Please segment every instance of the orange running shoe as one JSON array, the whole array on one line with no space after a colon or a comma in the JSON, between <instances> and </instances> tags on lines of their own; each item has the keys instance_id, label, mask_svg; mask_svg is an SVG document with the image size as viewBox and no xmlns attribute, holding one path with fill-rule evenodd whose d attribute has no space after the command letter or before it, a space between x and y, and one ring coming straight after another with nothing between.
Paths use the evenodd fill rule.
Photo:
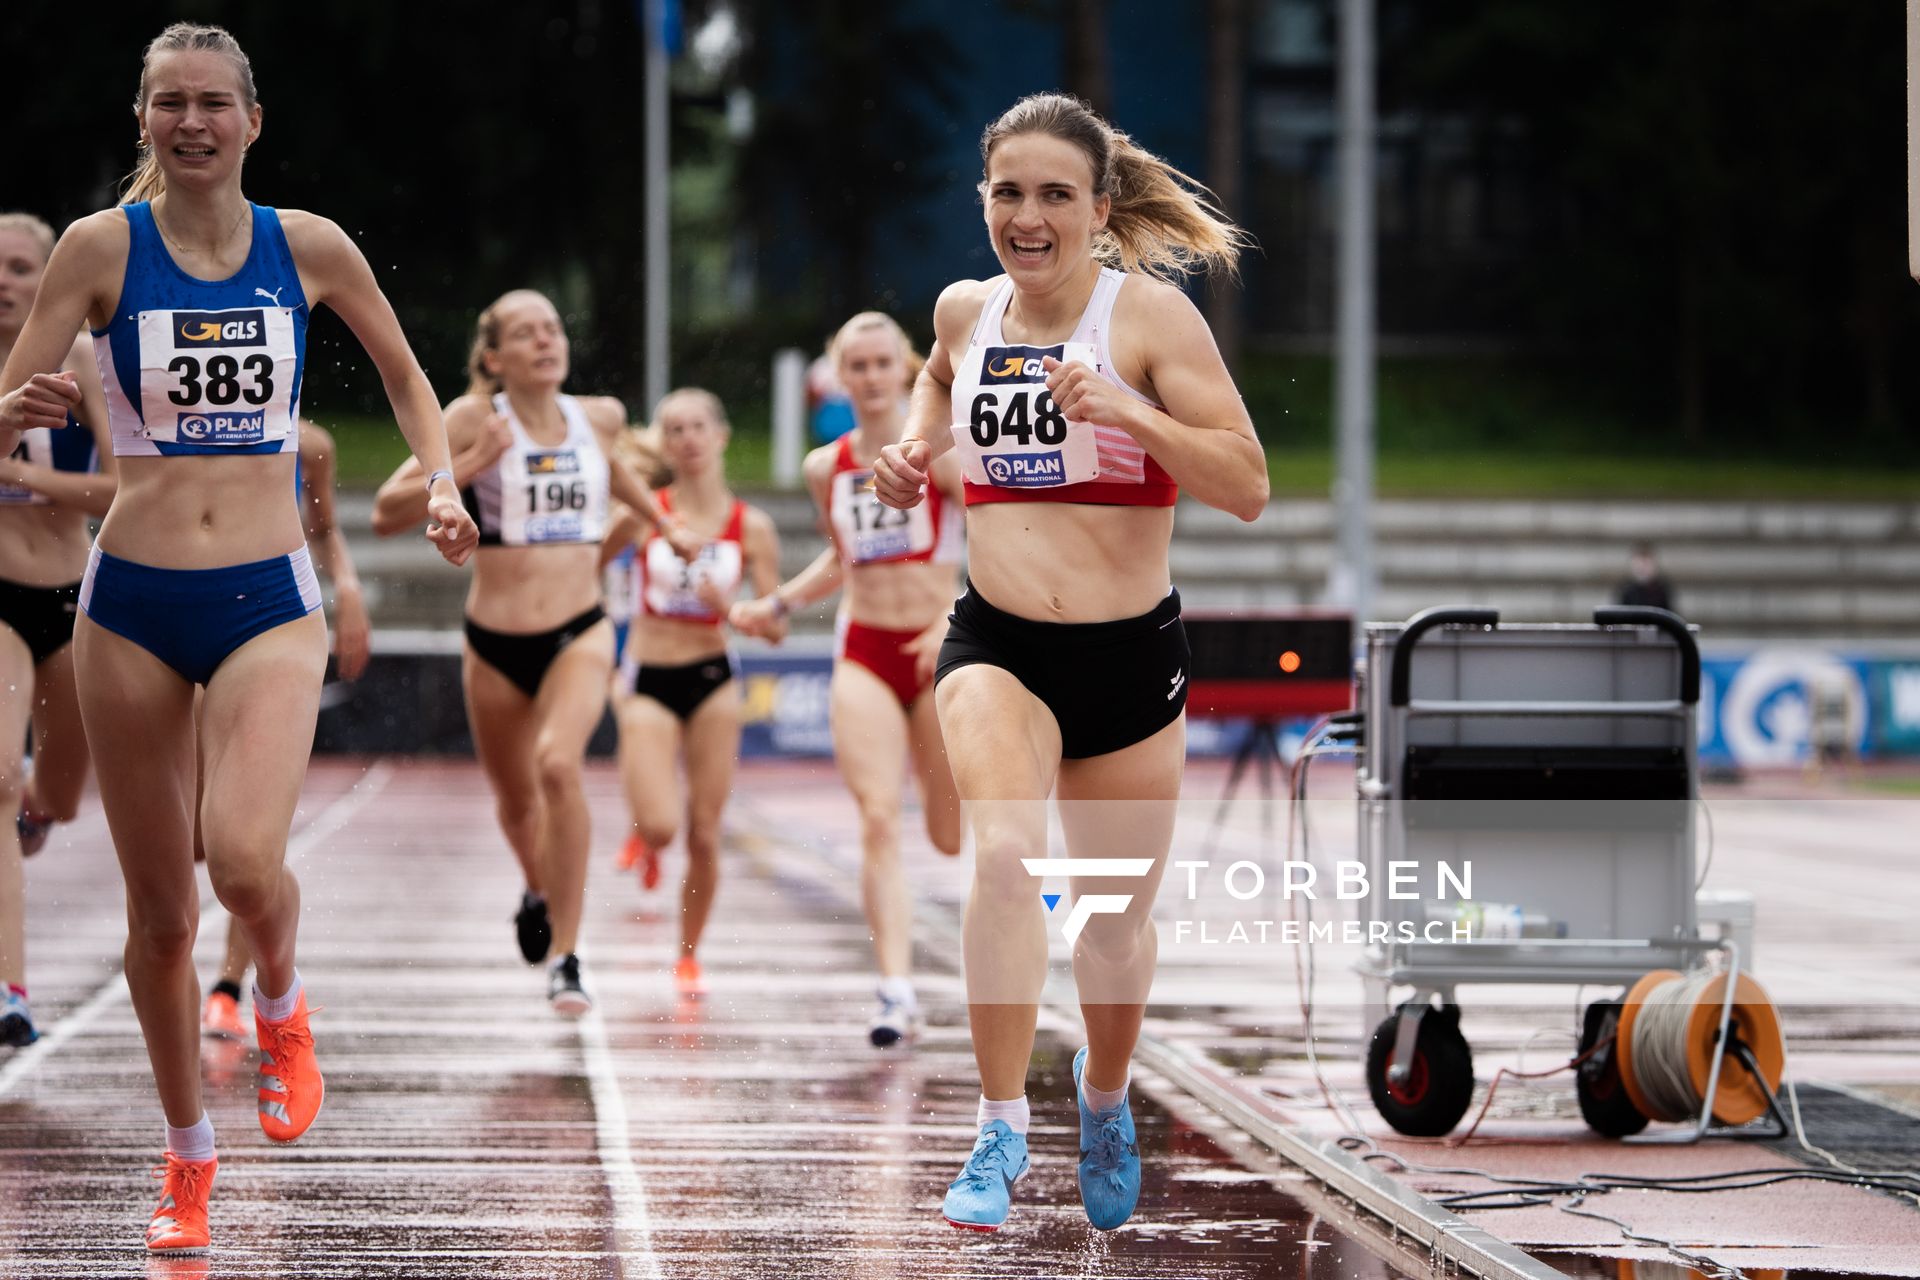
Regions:
<instances>
[{"instance_id":1,"label":"orange running shoe","mask_svg":"<svg viewBox=\"0 0 1920 1280\"><path fill-rule=\"evenodd\" d=\"M245 1034L236 999L225 992L216 991L208 996L203 1012L201 1027L204 1034L217 1039L236 1041L244 1041Z\"/></svg>"},{"instance_id":2,"label":"orange running shoe","mask_svg":"<svg viewBox=\"0 0 1920 1280\"><path fill-rule=\"evenodd\" d=\"M304 990L293 1012L284 1022L270 1023L261 1018L256 1007L255 1022L260 1056L259 1119L264 1133L272 1142L291 1143L305 1133L322 1107L325 1085L317 1065Z\"/></svg>"},{"instance_id":3,"label":"orange running shoe","mask_svg":"<svg viewBox=\"0 0 1920 1280\"><path fill-rule=\"evenodd\" d=\"M146 1232L146 1244L150 1254L166 1256L204 1255L209 1249L208 1199L218 1160L186 1161L167 1151L164 1166L153 1171L155 1176L164 1179L161 1198L154 1211Z\"/></svg>"},{"instance_id":4,"label":"orange running shoe","mask_svg":"<svg viewBox=\"0 0 1920 1280\"><path fill-rule=\"evenodd\" d=\"M677 991L682 999L698 999L707 995L707 987L701 967L697 959L691 956L683 956L676 963L674 970L674 978Z\"/></svg>"},{"instance_id":5,"label":"orange running shoe","mask_svg":"<svg viewBox=\"0 0 1920 1280\"><path fill-rule=\"evenodd\" d=\"M661 873L658 852L644 841L638 834L634 832L623 844L618 859L618 868L623 871L638 868L643 889L650 891L658 887Z\"/></svg>"}]
</instances>

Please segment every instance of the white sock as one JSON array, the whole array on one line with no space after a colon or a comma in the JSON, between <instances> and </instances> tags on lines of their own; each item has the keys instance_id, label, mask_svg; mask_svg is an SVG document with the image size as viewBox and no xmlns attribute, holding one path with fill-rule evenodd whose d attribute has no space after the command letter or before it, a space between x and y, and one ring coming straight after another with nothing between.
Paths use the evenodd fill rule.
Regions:
<instances>
[{"instance_id":1,"label":"white sock","mask_svg":"<svg viewBox=\"0 0 1920 1280\"><path fill-rule=\"evenodd\" d=\"M917 999L911 978L903 976L882 978L877 992L882 998L902 1005L909 1010L917 1009Z\"/></svg>"},{"instance_id":2,"label":"white sock","mask_svg":"<svg viewBox=\"0 0 1920 1280\"><path fill-rule=\"evenodd\" d=\"M292 1015L303 989L301 978L296 970L290 987L282 996L270 998L266 996L256 980L252 985L253 1008L260 1018L268 1022L282 1022Z\"/></svg>"},{"instance_id":3,"label":"white sock","mask_svg":"<svg viewBox=\"0 0 1920 1280\"><path fill-rule=\"evenodd\" d=\"M166 1125L166 1149L182 1160L201 1161L213 1159L215 1155L215 1130L205 1112L196 1124L185 1128L176 1128L170 1125Z\"/></svg>"},{"instance_id":4,"label":"white sock","mask_svg":"<svg viewBox=\"0 0 1920 1280\"><path fill-rule=\"evenodd\" d=\"M1098 1089L1087 1083L1083 1075L1080 1082L1079 1095L1085 1106L1096 1115L1103 1113L1121 1104L1125 1099L1130 1081L1130 1069L1128 1076L1119 1089L1110 1091Z\"/></svg>"},{"instance_id":5,"label":"white sock","mask_svg":"<svg viewBox=\"0 0 1920 1280\"><path fill-rule=\"evenodd\" d=\"M1013 1132L1025 1136L1028 1132L1030 1121L1030 1109L1027 1097L1023 1094L1016 1099L999 1101L991 1100L982 1095L978 1103L977 1124L983 1127L991 1121L998 1120L1006 1122Z\"/></svg>"}]
</instances>

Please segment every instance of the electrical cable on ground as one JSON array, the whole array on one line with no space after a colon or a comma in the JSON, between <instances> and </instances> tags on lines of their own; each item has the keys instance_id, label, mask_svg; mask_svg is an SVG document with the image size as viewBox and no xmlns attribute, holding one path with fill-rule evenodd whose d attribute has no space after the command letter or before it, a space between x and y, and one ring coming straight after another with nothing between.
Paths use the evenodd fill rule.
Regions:
<instances>
[{"instance_id":1,"label":"electrical cable on ground","mask_svg":"<svg viewBox=\"0 0 1920 1280\"><path fill-rule=\"evenodd\" d=\"M1308 1062L1327 1108L1349 1127L1336 1141L1368 1162L1391 1161L1406 1172L1476 1177L1497 1185L1494 1190L1437 1197L1434 1203L1449 1209L1487 1209L1549 1205L1566 1214L1610 1223L1628 1240L1660 1248L1715 1280L1744 1280L1744 1273L1689 1250L1677 1242L1639 1232L1622 1220L1583 1206L1588 1198L1615 1190L1656 1190L1684 1194L1710 1194L1798 1181L1840 1183L1902 1196L1920 1204L1920 1172L1905 1170L1864 1171L1848 1165L1807 1140L1790 1063L1782 1066L1795 1137L1801 1148L1827 1162L1831 1169L1792 1166L1666 1177L1583 1172L1567 1183L1509 1178L1475 1167L1422 1165L1378 1148L1338 1090L1328 1081L1318 1057L1315 1024L1315 963L1311 930L1313 898L1306 897L1295 976ZM1310 863L1314 855L1305 793L1311 761L1325 754L1351 754L1358 728L1350 723L1338 726L1339 736L1328 732L1333 717L1321 717L1307 733L1290 769L1285 855L1291 862L1297 847L1301 859ZM1581 1062L1613 1043L1608 1037L1560 1066L1536 1072L1499 1068L1473 1124L1450 1147L1470 1140L1487 1113L1502 1078L1538 1079L1577 1069ZM1690 1078L1681 1089L1683 1075L1655 1051L1653 1071L1662 1098L1687 1100L1693 1095ZM1694 883L1697 891L1712 866L1715 841L1711 810L1702 800L1698 803L1706 828L1706 857ZM1677 1031L1657 1012L1652 1036L1666 1036L1678 1044ZM1301 895L1288 895L1289 910L1297 924L1302 912ZM1682 993L1676 983L1675 1008Z\"/></svg>"}]
</instances>

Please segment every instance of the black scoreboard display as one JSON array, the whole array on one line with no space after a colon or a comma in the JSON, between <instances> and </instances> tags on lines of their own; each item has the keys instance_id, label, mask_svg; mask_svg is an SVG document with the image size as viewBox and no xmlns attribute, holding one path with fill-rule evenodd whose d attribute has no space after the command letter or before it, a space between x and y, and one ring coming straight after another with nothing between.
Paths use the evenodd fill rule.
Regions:
<instances>
[{"instance_id":1,"label":"black scoreboard display","mask_svg":"<svg viewBox=\"0 0 1920 1280\"><path fill-rule=\"evenodd\" d=\"M1266 719L1346 710L1352 703L1353 627L1350 615L1314 611L1247 615L1188 613L1183 619L1192 652L1188 712L1196 716L1249 716Z\"/></svg>"}]
</instances>

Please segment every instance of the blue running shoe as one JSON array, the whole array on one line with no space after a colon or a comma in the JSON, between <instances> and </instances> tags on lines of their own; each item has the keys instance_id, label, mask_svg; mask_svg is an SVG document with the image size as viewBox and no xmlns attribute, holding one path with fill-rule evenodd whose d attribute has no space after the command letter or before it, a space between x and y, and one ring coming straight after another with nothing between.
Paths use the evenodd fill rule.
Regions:
<instances>
[{"instance_id":1,"label":"blue running shoe","mask_svg":"<svg viewBox=\"0 0 1920 1280\"><path fill-rule=\"evenodd\" d=\"M1124 1098L1118 1105L1098 1114L1091 1112L1084 1101L1079 1101L1081 1159L1077 1170L1082 1202L1091 1225L1102 1230L1112 1230L1124 1224L1132 1215L1141 1190L1142 1173L1135 1128L1128 1101ZM1077 1100L1080 1094L1088 1047L1081 1048L1076 1055L1072 1068Z\"/></svg>"},{"instance_id":2,"label":"blue running shoe","mask_svg":"<svg viewBox=\"0 0 1920 1280\"><path fill-rule=\"evenodd\" d=\"M946 1219L952 1227L980 1231L994 1231L1006 1222L1010 1208L1010 1187L1028 1172L1029 1162L1026 1136L1014 1132L1006 1121L995 1119L983 1126L961 1175L951 1183L943 1205Z\"/></svg>"},{"instance_id":3,"label":"blue running shoe","mask_svg":"<svg viewBox=\"0 0 1920 1280\"><path fill-rule=\"evenodd\" d=\"M4 999L0 999L0 1046L24 1047L33 1043L39 1038L26 999L0 984L0 992L4 992Z\"/></svg>"}]
</instances>

